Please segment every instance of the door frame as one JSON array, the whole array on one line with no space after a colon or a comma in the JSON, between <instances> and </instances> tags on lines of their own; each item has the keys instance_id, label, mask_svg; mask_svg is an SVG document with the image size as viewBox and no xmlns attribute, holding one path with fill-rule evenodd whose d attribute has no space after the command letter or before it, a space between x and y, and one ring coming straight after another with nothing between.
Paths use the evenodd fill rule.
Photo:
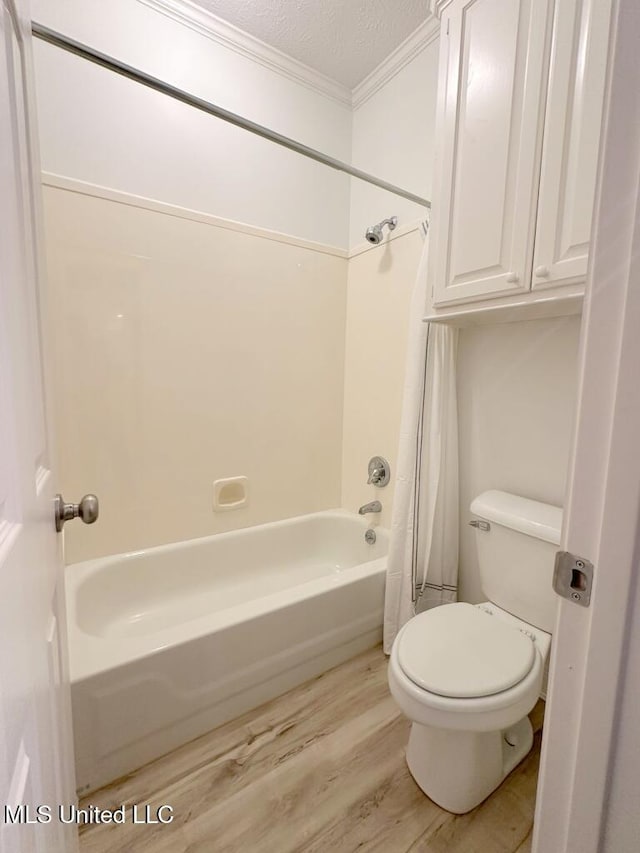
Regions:
<instances>
[{"instance_id":1,"label":"door frame","mask_svg":"<svg viewBox=\"0 0 640 853\"><path fill-rule=\"evenodd\" d=\"M578 414L569 478L562 547L595 563L591 605L586 609L561 598L556 627L534 829L532 853L596 853L602 848L616 731L616 719L632 625L640 619L630 608L638 572L638 548L640 544L640 375L640 54L637 47L640 17L637 0L617 0L613 4L609 59L593 237L580 351Z\"/></svg>"}]
</instances>

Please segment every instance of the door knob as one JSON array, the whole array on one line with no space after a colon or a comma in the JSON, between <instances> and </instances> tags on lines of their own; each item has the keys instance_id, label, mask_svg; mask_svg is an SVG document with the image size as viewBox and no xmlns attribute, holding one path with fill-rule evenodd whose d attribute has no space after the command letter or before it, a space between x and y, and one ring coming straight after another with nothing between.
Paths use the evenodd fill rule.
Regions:
<instances>
[{"instance_id":1,"label":"door knob","mask_svg":"<svg viewBox=\"0 0 640 853\"><path fill-rule=\"evenodd\" d=\"M66 521L80 517L85 524L92 524L97 520L99 513L99 502L97 497L92 494L85 495L78 504L70 503L66 503L61 494L57 494L55 498L55 504L54 508L55 516L55 524L57 532L61 532Z\"/></svg>"}]
</instances>

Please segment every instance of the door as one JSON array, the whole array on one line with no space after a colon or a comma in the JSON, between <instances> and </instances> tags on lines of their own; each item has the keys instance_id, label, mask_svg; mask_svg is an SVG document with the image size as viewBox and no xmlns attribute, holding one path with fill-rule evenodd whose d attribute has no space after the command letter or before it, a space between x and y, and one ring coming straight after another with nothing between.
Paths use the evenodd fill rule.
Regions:
<instances>
[{"instance_id":1,"label":"door","mask_svg":"<svg viewBox=\"0 0 640 853\"><path fill-rule=\"evenodd\" d=\"M541 176L532 283L534 289L582 282L586 277L589 246L594 204L598 155L601 131L611 0L563 0L555 5L553 39L543 145Z\"/></svg>"},{"instance_id":2,"label":"door","mask_svg":"<svg viewBox=\"0 0 640 853\"><path fill-rule=\"evenodd\" d=\"M64 616L61 607L61 562L53 515L54 484L51 468L51 447L47 416L40 299L38 288L39 173L30 98L30 21L22 0L0 0L0 499L0 810L0 850L4 853L67 853L76 849L76 828L57 821L57 805L75 803L66 660L64 654ZM42 809L39 823L27 823L37 820L36 806L51 807L51 820Z\"/></svg>"},{"instance_id":3,"label":"door","mask_svg":"<svg viewBox=\"0 0 640 853\"><path fill-rule=\"evenodd\" d=\"M640 768L638 739L640 592L640 383L637 376L640 363L640 65L640 4L635 0L618 0L613 6L602 141L582 334L578 417L563 535L563 547L595 563L591 605L586 609L561 598L552 659L532 853L637 853L640 833Z\"/></svg>"},{"instance_id":4,"label":"door","mask_svg":"<svg viewBox=\"0 0 640 853\"><path fill-rule=\"evenodd\" d=\"M530 289L540 148L542 136L542 106L548 25L548 0L460 0L451 4L442 16L439 77L437 149L434 171L434 210L430 272L434 305L515 293Z\"/></svg>"}]
</instances>

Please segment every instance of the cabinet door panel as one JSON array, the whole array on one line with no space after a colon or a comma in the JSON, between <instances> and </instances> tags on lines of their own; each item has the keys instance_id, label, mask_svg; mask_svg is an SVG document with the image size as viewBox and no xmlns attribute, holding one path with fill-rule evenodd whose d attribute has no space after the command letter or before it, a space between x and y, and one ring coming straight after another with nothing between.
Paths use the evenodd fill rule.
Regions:
<instances>
[{"instance_id":1,"label":"cabinet door panel","mask_svg":"<svg viewBox=\"0 0 640 853\"><path fill-rule=\"evenodd\" d=\"M533 276L533 288L583 281L586 276L595 187L604 94L611 0L563 0L556 5L542 157L542 165Z\"/></svg>"},{"instance_id":2,"label":"cabinet door panel","mask_svg":"<svg viewBox=\"0 0 640 853\"><path fill-rule=\"evenodd\" d=\"M442 19L439 150L436 162L436 191L434 201L434 241L430 271L435 304L496 296L528 289L530 280L541 131L541 98L543 90L548 13L548 0L461 0L452 4Z\"/></svg>"}]
</instances>

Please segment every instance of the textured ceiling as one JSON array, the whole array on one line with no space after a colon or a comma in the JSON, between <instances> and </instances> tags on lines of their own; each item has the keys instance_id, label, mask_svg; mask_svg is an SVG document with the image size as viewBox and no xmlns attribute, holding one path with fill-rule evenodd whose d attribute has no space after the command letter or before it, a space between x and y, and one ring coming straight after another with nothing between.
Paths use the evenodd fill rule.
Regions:
<instances>
[{"instance_id":1,"label":"textured ceiling","mask_svg":"<svg viewBox=\"0 0 640 853\"><path fill-rule=\"evenodd\" d=\"M429 16L429 0L196 0L197 4L244 31L345 85L351 89L365 77Z\"/></svg>"}]
</instances>

